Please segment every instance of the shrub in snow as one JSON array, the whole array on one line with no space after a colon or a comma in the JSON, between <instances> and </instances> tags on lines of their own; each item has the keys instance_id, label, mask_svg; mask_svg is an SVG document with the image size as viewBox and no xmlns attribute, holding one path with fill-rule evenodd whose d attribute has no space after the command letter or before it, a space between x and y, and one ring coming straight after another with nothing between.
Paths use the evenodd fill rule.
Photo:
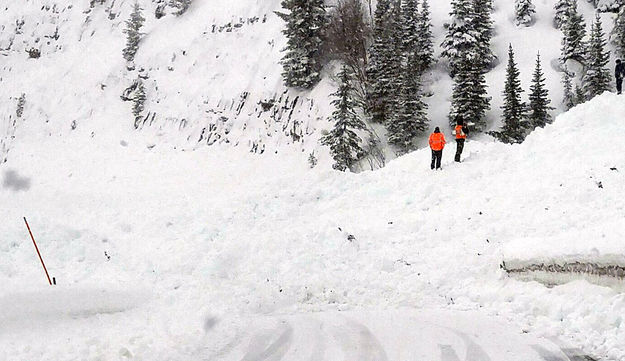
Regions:
<instances>
[{"instance_id":1,"label":"shrub in snow","mask_svg":"<svg viewBox=\"0 0 625 361\"><path fill-rule=\"evenodd\" d=\"M138 128L138 123L141 118L142 114L144 110L144 104L146 100L146 96L144 87L143 82L139 77L136 82L137 86L134 93L132 111L135 118L135 128Z\"/></svg>"},{"instance_id":2,"label":"shrub in snow","mask_svg":"<svg viewBox=\"0 0 625 361\"><path fill-rule=\"evenodd\" d=\"M133 60L136 53L138 49L139 43L143 34L140 31L145 19L142 15L142 9L136 1L135 3L131 15L130 19L126 21L126 28L124 32L127 36L127 41L126 46L123 50L123 57L129 62Z\"/></svg>"},{"instance_id":3,"label":"shrub in snow","mask_svg":"<svg viewBox=\"0 0 625 361\"><path fill-rule=\"evenodd\" d=\"M362 140L354 131L367 129L365 123L360 119L355 110L355 103L353 99L353 89L351 83L351 75L348 67L345 65L339 75L340 81L340 85L337 91L331 95L336 98L331 103L335 108L330 120L334 122L334 127L329 133L321 138L321 143L330 147L332 155L335 161L333 168L342 171L344 171L353 165L363 154L363 150L361 146Z\"/></svg>"},{"instance_id":4,"label":"shrub in snow","mask_svg":"<svg viewBox=\"0 0 625 361\"><path fill-rule=\"evenodd\" d=\"M314 151L310 153L308 159L309 166L311 169L315 167L317 165L318 161L317 157L315 156Z\"/></svg>"},{"instance_id":5,"label":"shrub in snow","mask_svg":"<svg viewBox=\"0 0 625 361\"><path fill-rule=\"evenodd\" d=\"M29 58L36 59L40 58L41 54L40 50L36 48L32 48L26 51L28 52Z\"/></svg>"},{"instance_id":6,"label":"shrub in snow","mask_svg":"<svg viewBox=\"0 0 625 361\"><path fill-rule=\"evenodd\" d=\"M516 25L522 25L529 26L533 21L534 16L536 12L535 7L531 0L515 0L515 19Z\"/></svg>"},{"instance_id":7,"label":"shrub in snow","mask_svg":"<svg viewBox=\"0 0 625 361\"><path fill-rule=\"evenodd\" d=\"M184 14L188 9L189 8L192 1L193 0L170 0L169 5L177 10L174 13L175 15L180 16Z\"/></svg>"},{"instance_id":8,"label":"shrub in snow","mask_svg":"<svg viewBox=\"0 0 625 361\"><path fill-rule=\"evenodd\" d=\"M535 70L533 74L532 83L530 87L529 101L529 110L528 119L529 123L532 128L543 127L547 124L552 122L552 118L549 112L555 108L548 106L551 102L549 98L549 93L546 87L544 74L541 66L540 53L537 57Z\"/></svg>"},{"instance_id":9,"label":"shrub in snow","mask_svg":"<svg viewBox=\"0 0 625 361\"><path fill-rule=\"evenodd\" d=\"M155 11L155 18L158 19L159 19L165 16L166 15L165 11L166 5L166 3L161 3L157 5Z\"/></svg>"},{"instance_id":10,"label":"shrub in snow","mask_svg":"<svg viewBox=\"0 0 625 361\"><path fill-rule=\"evenodd\" d=\"M288 40L281 63L283 67L282 75L286 86L299 88L310 89L319 82L321 69L320 52L323 42L324 33L326 26L326 14L323 0L283 0L281 4L288 13L277 13L286 23L286 28L282 31Z\"/></svg>"},{"instance_id":11,"label":"shrub in snow","mask_svg":"<svg viewBox=\"0 0 625 361\"><path fill-rule=\"evenodd\" d=\"M514 59L514 52L511 44L509 47L509 58L506 73L506 80L504 92L504 103L502 107L503 111L503 125L500 131L489 132L489 134L495 137L499 140L505 143L521 143L525 139L526 133L526 128L525 111L526 105L522 102L521 97L522 89L520 79L520 73Z\"/></svg>"},{"instance_id":12,"label":"shrub in snow","mask_svg":"<svg viewBox=\"0 0 625 361\"><path fill-rule=\"evenodd\" d=\"M598 11L603 12L619 12L619 8L620 10L624 4L625 6L625 1L621 0L596 0L596 7Z\"/></svg>"},{"instance_id":13,"label":"shrub in snow","mask_svg":"<svg viewBox=\"0 0 625 361\"><path fill-rule=\"evenodd\" d=\"M586 101L587 100L582 87L579 86L579 84L576 84L575 89L575 104L577 105L585 103Z\"/></svg>"},{"instance_id":14,"label":"shrub in snow","mask_svg":"<svg viewBox=\"0 0 625 361\"><path fill-rule=\"evenodd\" d=\"M608 65L610 58L610 52L605 50L607 43L603 30L600 16L597 14L596 19L592 26L590 39L588 49L587 68L586 73L583 79L583 89L586 99L589 100L602 93L609 90L612 78Z\"/></svg>"},{"instance_id":15,"label":"shrub in snow","mask_svg":"<svg viewBox=\"0 0 625 361\"><path fill-rule=\"evenodd\" d=\"M20 118L22 117L26 101L26 97L24 93L22 93L18 100L16 111L16 115L19 119Z\"/></svg>"}]
</instances>

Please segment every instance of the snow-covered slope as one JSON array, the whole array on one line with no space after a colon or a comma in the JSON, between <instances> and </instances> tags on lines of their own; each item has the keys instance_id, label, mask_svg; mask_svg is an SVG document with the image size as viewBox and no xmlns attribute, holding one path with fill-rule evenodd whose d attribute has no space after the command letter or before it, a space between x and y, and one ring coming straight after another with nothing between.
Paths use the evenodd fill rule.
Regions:
<instances>
[{"instance_id":1,"label":"snow-covered slope","mask_svg":"<svg viewBox=\"0 0 625 361\"><path fill-rule=\"evenodd\" d=\"M445 150L443 172L429 171L429 151L421 150L396 160L382 170L357 175L335 172L319 167L309 170L304 161L306 154L253 156L245 149L218 146L190 152L144 147L150 137L129 130L123 138L107 138L108 144L93 146L87 136L50 137L49 142L15 142L14 154L2 168L15 171L0 191L0 238L2 298L6 299L44 300L35 315L13 321L0 335L2 359L82 359L113 358L124 349L141 359L187 359L200 349L215 350L239 328L241 315L282 314L327 310L392 309L396 307L474 309L511 320L534 334L562 338L608 360L625 360L622 319L625 306L622 293L584 283L548 288L536 283L524 283L508 278L500 268L503 246L519 238L550 237L594 227L617 227L623 223L622 173L609 168L625 169L619 121L625 114L621 96L606 94L558 118L555 124L532 134L523 145L508 146L490 142L469 141L465 163L455 164L451 150ZM21 217L28 217L51 274L59 281L59 296L40 294L46 283ZM72 298L85 305L84 313L73 304L69 318L58 313L58 300ZM200 329L207 316L209 325L218 322L218 331L206 333ZM63 146L69 142L90 150L87 154ZM93 303L90 297L101 290L108 299ZM27 341L23 333L50 343ZM47 321L37 327L42 313ZM26 126L21 131L37 131Z\"/></svg>"},{"instance_id":2,"label":"snow-covered slope","mask_svg":"<svg viewBox=\"0 0 625 361\"><path fill-rule=\"evenodd\" d=\"M327 67L323 82L311 92L288 90L282 85L280 59L285 40L281 32L284 24L273 12L280 9L280 0L197 0L183 17L168 15L159 19L155 18L155 9L163 0L140 0L147 21L143 29L146 35L137 54L134 70L128 70L121 54L125 43L123 30L134 0L81 1L27 0L17 2L4 0L0 5L4 9L0 19L0 86L0 159L4 159L14 143L25 137L35 137L44 143L50 136L65 136L75 131L93 138L95 142L106 133L121 136L134 125L130 102L124 102L119 98L138 76L145 78L147 101L141 130L150 135L152 144L193 150L207 144L226 143L259 153L285 150L321 154L322 163L328 164L326 155L317 141L323 130L329 128L326 118L331 111L328 96L332 91L332 66ZM497 28L492 47L502 63L488 75L489 92L493 99L490 117L492 128L499 125L501 95L508 43L516 48L524 87L528 87L537 51L542 54L549 89L555 106L559 107L562 93L556 61L560 47L560 32L552 26L554 0L537 1L537 22L530 28L518 28L513 23L513 4L508 0L495 0L496 11L493 16ZM446 125L452 84L443 63L439 63L429 76L430 89L434 95L428 100L433 127ZM445 33L443 26L449 17L450 5L447 1L431 2L436 45L441 43ZM587 21L593 18L594 9L588 2L580 1L579 6ZM15 137L16 130L25 123L35 123L34 132ZM26 104L22 118L16 118L17 101L25 93ZM25 50L40 49L41 58L31 60ZM606 30L612 27L612 13L603 16Z\"/></svg>"}]
</instances>

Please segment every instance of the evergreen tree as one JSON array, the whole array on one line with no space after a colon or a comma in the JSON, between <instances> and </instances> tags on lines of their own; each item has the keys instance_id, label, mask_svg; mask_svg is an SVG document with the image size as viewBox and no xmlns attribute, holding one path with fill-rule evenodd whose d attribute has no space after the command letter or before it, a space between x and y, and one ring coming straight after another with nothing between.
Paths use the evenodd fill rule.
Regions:
<instances>
[{"instance_id":1,"label":"evergreen tree","mask_svg":"<svg viewBox=\"0 0 625 361\"><path fill-rule=\"evenodd\" d=\"M570 59L572 59L584 63L586 55L586 45L584 41L586 34L586 26L582 15L577 13L577 0L570 0L571 4L569 10L562 26L563 38L561 52L561 62L564 63Z\"/></svg>"},{"instance_id":2,"label":"evergreen tree","mask_svg":"<svg viewBox=\"0 0 625 361\"><path fill-rule=\"evenodd\" d=\"M558 0L556 3L554 8L555 10L554 24L556 28L561 29L563 24L564 24L568 15L569 10L571 6L571 0Z\"/></svg>"},{"instance_id":3,"label":"evergreen tree","mask_svg":"<svg viewBox=\"0 0 625 361\"><path fill-rule=\"evenodd\" d=\"M342 171L344 171L353 165L359 158L363 152L361 145L362 140L354 131L366 129L366 125L358 116L355 110L356 104L353 98L353 88L351 84L351 75L347 66L344 66L342 70L339 74L340 81L340 85L337 91L331 95L336 98L332 101L332 105L336 108L331 117L330 120L334 122L334 128L328 134L321 138L321 143L330 147L335 163L332 168Z\"/></svg>"},{"instance_id":4,"label":"evergreen tree","mask_svg":"<svg viewBox=\"0 0 625 361\"><path fill-rule=\"evenodd\" d=\"M126 21L126 28L124 32L127 36L127 41L126 46L123 50L123 55L124 59L128 61L132 61L138 49L139 43L143 34L140 30L145 20L141 13L143 9L139 6L138 2L135 1L133 11L129 20Z\"/></svg>"},{"instance_id":5,"label":"evergreen tree","mask_svg":"<svg viewBox=\"0 0 625 361\"><path fill-rule=\"evenodd\" d=\"M184 14L188 9L192 1L193 0L170 0L169 5L177 10L174 13L175 15L180 16Z\"/></svg>"},{"instance_id":6,"label":"evergreen tree","mask_svg":"<svg viewBox=\"0 0 625 361\"><path fill-rule=\"evenodd\" d=\"M402 34L401 38L402 44L402 50L404 53L416 55L419 43L418 23L419 15L416 0L400 0L399 2L400 6Z\"/></svg>"},{"instance_id":7,"label":"evergreen tree","mask_svg":"<svg viewBox=\"0 0 625 361\"><path fill-rule=\"evenodd\" d=\"M571 77L569 71L568 73L568 68L565 67L564 71L563 80L562 82L564 87L564 92L563 103L567 111L572 108L576 105L576 97L574 93L573 94L573 89Z\"/></svg>"},{"instance_id":8,"label":"evergreen tree","mask_svg":"<svg viewBox=\"0 0 625 361\"><path fill-rule=\"evenodd\" d=\"M389 83L387 106L386 122L392 119L400 110L400 94L403 86L402 81L402 72L405 68L405 61L408 57L404 56L405 52L404 41L404 25L402 21L402 0L394 0L389 23L391 46L391 56L388 65L388 69L391 80ZM411 73L418 69L410 69Z\"/></svg>"},{"instance_id":9,"label":"evergreen tree","mask_svg":"<svg viewBox=\"0 0 625 361\"><path fill-rule=\"evenodd\" d=\"M283 33L288 37L287 46L284 50L285 54L281 62L283 69L282 75L286 86L309 89L316 85L320 79L321 64L319 57L320 51L323 41L323 34L326 23L324 0L283 0L281 4L290 13L277 13L287 23Z\"/></svg>"},{"instance_id":10,"label":"evergreen tree","mask_svg":"<svg viewBox=\"0 0 625 361\"><path fill-rule=\"evenodd\" d=\"M625 60L625 5L621 7L617 17L615 21L613 32L613 41L615 46L617 50L618 57Z\"/></svg>"},{"instance_id":11,"label":"evergreen tree","mask_svg":"<svg viewBox=\"0 0 625 361\"><path fill-rule=\"evenodd\" d=\"M406 62L400 77L401 81L401 88L398 97L398 110L387 124L389 143L398 146L402 154L413 149L413 140L418 134L426 129L428 123L426 111L428 106L422 101L421 81L419 76L413 76L413 69L418 66L417 56L413 54L405 56L409 58Z\"/></svg>"},{"instance_id":12,"label":"evergreen tree","mask_svg":"<svg viewBox=\"0 0 625 361\"><path fill-rule=\"evenodd\" d=\"M529 111L528 120L532 128L543 127L547 124L553 122L549 111L553 109L549 104L551 103L548 90L545 84L545 78L541 66L540 54L537 55L536 65L532 80L532 84L530 87L529 102Z\"/></svg>"},{"instance_id":13,"label":"evergreen tree","mask_svg":"<svg viewBox=\"0 0 625 361\"><path fill-rule=\"evenodd\" d=\"M420 73L424 72L431 67L434 61L433 37L432 30L431 15L428 0L422 0L420 13L418 19L418 36L419 42L418 46L419 66Z\"/></svg>"},{"instance_id":14,"label":"evergreen tree","mask_svg":"<svg viewBox=\"0 0 625 361\"><path fill-rule=\"evenodd\" d=\"M486 112L490 107L490 97L487 96L487 87L484 73L477 61L462 63L454 80L451 109L449 118L451 127L456 125L456 119L462 119L466 124L473 123L476 130L480 131L484 129L486 125Z\"/></svg>"},{"instance_id":15,"label":"evergreen tree","mask_svg":"<svg viewBox=\"0 0 625 361\"><path fill-rule=\"evenodd\" d=\"M506 72L506 80L504 92L504 103L502 107L503 111L503 125L500 131L488 133L505 143L519 143L523 142L526 133L525 120L525 105L520 98L523 91L521 87L520 74L514 59L514 53L511 44L509 47L509 55L508 64Z\"/></svg>"},{"instance_id":16,"label":"evergreen tree","mask_svg":"<svg viewBox=\"0 0 625 361\"><path fill-rule=\"evenodd\" d=\"M494 28L493 21L491 17L493 10L493 0L473 0L473 11L474 15L472 20L473 28L478 33L478 40L476 43L475 54L480 60L480 65L484 72L487 72L493 65L496 57L491 48L491 41L493 36Z\"/></svg>"},{"instance_id":17,"label":"evergreen tree","mask_svg":"<svg viewBox=\"0 0 625 361\"><path fill-rule=\"evenodd\" d=\"M369 50L369 62L367 73L370 84L370 88L368 94L368 106L374 122L385 123L387 112L387 105L389 94L390 83L392 79L392 75L390 65L393 61L393 51L390 28L391 8L390 0L379 0L375 12L372 44Z\"/></svg>"},{"instance_id":18,"label":"evergreen tree","mask_svg":"<svg viewBox=\"0 0 625 361\"><path fill-rule=\"evenodd\" d=\"M484 35L475 29L474 14L472 4L469 0L451 0L452 10L450 14L452 21L448 28L447 34L441 46L443 49L441 56L448 59L452 78L457 74L461 66L466 68L468 63L473 63L477 65L480 55L477 50L479 47L478 43Z\"/></svg>"},{"instance_id":19,"label":"evergreen tree","mask_svg":"<svg viewBox=\"0 0 625 361\"><path fill-rule=\"evenodd\" d=\"M134 94L132 111L135 118L135 128L138 128L138 123L144 110L144 106L146 99L145 89L142 81L139 77L137 80L137 87Z\"/></svg>"},{"instance_id":20,"label":"evergreen tree","mask_svg":"<svg viewBox=\"0 0 625 361\"><path fill-rule=\"evenodd\" d=\"M515 21L517 26L521 25L528 26L532 23L534 16L536 12L535 7L531 0L515 0Z\"/></svg>"},{"instance_id":21,"label":"evergreen tree","mask_svg":"<svg viewBox=\"0 0 625 361\"><path fill-rule=\"evenodd\" d=\"M584 92L587 99L591 99L604 92L610 90L612 77L608 65L610 58L610 52L605 50L607 44L603 30L600 16L597 13L596 19L592 26L590 40L588 50L588 57L586 73L583 79L584 83Z\"/></svg>"}]
</instances>

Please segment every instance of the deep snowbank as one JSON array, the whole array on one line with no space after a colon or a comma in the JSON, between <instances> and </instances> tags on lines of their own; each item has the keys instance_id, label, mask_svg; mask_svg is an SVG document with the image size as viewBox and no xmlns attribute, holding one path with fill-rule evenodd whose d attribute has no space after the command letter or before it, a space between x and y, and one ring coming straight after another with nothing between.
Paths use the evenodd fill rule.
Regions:
<instances>
[{"instance_id":1,"label":"deep snowbank","mask_svg":"<svg viewBox=\"0 0 625 361\"><path fill-rule=\"evenodd\" d=\"M214 148L181 153L152 143L152 138L130 131L120 138L114 129L92 139L78 131L64 137L51 137L44 143L21 135L37 131L32 123L20 128L13 155L1 169L31 183L28 188L0 188L2 231L0 235L0 296L9 297L34 282L48 288L21 217L27 216L49 269L61 285L113 284L115 289L141 286L151 289L153 295L143 306L120 313L60 321L33 329L16 328L0 336L1 359L97 359L128 352L138 357L163 360L187 359L210 342L220 343L230 335L203 332L206 317L235 318L239 315L286 314L311 311L437 307L484 310L516 322L526 331L567 340L593 354L613 361L625 358L622 320L625 298L613 290L579 282L552 288L512 280L499 268L505 244L520 238L548 238L621 223L625 201L622 196L623 173L609 168L625 169L620 120L625 114L621 95L606 94L559 117L555 123L531 135L524 144L512 146L469 140L464 163L453 163L453 143L444 152L442 173L429 171L429 151L421 150L391 162L385 169L357 174L338 173L319 167L309 170L305 161L308 154L288 151L257 157L242 149ZM25 345L25 332L50 342Z\"/></svg>"}]
</instances>

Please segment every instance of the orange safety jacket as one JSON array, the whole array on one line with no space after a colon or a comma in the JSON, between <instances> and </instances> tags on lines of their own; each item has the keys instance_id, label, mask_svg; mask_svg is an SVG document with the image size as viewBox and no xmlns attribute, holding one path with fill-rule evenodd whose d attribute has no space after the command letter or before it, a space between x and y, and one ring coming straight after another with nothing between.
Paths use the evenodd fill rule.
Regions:
<instances>
[{"instance_id":1,"label":"orange safety jacket","mask_svg":"<svg viewBox=\"0 0 625 361\"><path fill-rule=\"evenodd\" d=\"M437 151L443 150L444 147L446 143L443 133L432 133L429 138L429 144L432 150Z\"/></svg>"},{"instance_id":2,"label":"orange safety jacket","mask_svg":"<svg viewBox=\"0 0 625 361\"><path fill-rule=\"evenodd\" d=\"M463 126L462 125L458 125L455 127L455 131L456 139L466 139L467 137L463 130Z\"/></svg>"}]
</instances>

